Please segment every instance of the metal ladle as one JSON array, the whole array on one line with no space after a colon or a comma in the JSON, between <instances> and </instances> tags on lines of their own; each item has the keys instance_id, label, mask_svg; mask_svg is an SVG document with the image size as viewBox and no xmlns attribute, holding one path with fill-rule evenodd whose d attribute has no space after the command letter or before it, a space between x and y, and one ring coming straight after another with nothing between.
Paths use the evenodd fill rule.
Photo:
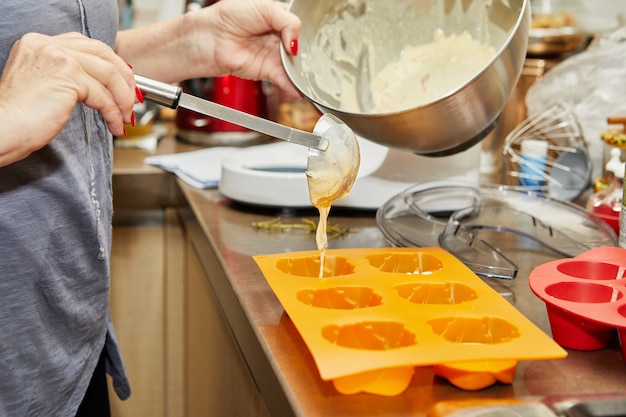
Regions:
<instances>
[{"instance_id":1,"label":"metal ladle","mask_svg":"<svg viewBox=\"0 0 626 417\"><path fill-rule=\"evenodd\" d=\"M316 207L330 205L332 201L347 195L354 183L360 167L360 152L358 142L352 130L338 118L330 114L325 114L317 121L313 133L328 141L328 147L324 153L314 148L309 149L307 164L307 176L311 197L312 204Z\"/></svg>"}]
</instances>

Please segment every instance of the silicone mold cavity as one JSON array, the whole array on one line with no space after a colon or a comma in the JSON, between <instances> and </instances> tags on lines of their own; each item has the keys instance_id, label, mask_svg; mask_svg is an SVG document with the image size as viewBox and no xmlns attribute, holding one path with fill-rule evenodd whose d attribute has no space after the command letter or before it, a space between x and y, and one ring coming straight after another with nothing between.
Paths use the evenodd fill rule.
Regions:
<instances>
[{"instance_id":1,"label":"silicone mold cavity","mask_svg":"<svg viewBox=\"0 0 626 417\"><path fill-rule=\"evenodd\" d=\"M569 261L558 264L556 268L558 272L571 277L592 280L613 280L621 278L620 267L617 265L604 262L588 261Z\"/></svg>"},{"instance_id":2,"label":"silicone mold cavity","mask_svg":"<svg viewBox=\"0 0 626 417\"><path fill-rule=\"evenodd\" d=\"M394 322L360 322L341 326L335 325L326 326L322 329L322 333L325 339L334 344L339 346L357 349L374 350L387 350L414 345L416 343L414 334L406 329L402 323Z\"/></svg>"},{"instance_id":3,"label":"silicone mold cavity","mask_svg":"<svg viewBox=\"0 0 626 417\"><path fill-rule=\"evenodd\" d=\"M557 299L579 303L588 303L590 304L616 302L622 298L622 294L616 289L610 286L587 282L560 282L548 286L544 289L546 294Z\"/></svg>"},{"instance_id":4,"label":"silicone mold cavity","mask_svg":"<svg viewBox=\"0 0 626 417\"><path fill-rule=\"evenodd\" d=\"M315 307L333 309L355 309L378 306L382 301L382 297L378 294L374 292L372 288L359 286L338 286L336 287L317 289L306 289L302 290L297 293L297 299L303 303Z\"/></svg>"},{"instance_id":5,"label":"silicone mold cavity","mask_svg":"<svg viewBox=\"0 0 626 417\"><path fill-rule=\"evenodd\" d=\"M392 273L413 274L428 274L440 270L443 266L440 259L427 253L420 252L412 253L393 252L389 253L383 253L368 257L370 264L382 272Z\"/></svg>"},{"instance_id":6,"label":"silicone mold cavity","mask_svg":"<svg viewBox=\"0 0 626 417\"><path fill-rule=\"evenodd\" d=\"M471 301L477 298L476 292L470 287L464 284L455 282L437 283L418 283L414 282L407 284L399 285L394 287L398 295L412 303L419 304L456 304Z\"/></svg>"},{"instance_id":7,"label":"silicone mold cavity","mask_svg":"<svg viewBox=\"0 0 626 417\"><path fill-rule=\"evenodd\" d=\"M462 317L444 317L428 321L434 333L443 337L450 342L462 344L466 343L477 344L491 344L504 343L521 336L517 328L509 322L497 317L470 318Z\"/></svg>"},{"instance_id":8,"label":"silicone mold cavity","mask_svg":"<svg viewBox=\"0 0 626 417\"><path fill-rule=\"evenodd\" d=\"M511 383L518 360L548 359L566 357L565 351L455 257L440 247L427 248L375 248L326 250L326 258L330 260L330 275L318 279L319 251L258 256L254 257L268 282L309 349L323 380L330 381L341 394L364 392L382 395L397 395L411 383L415 366L437 366L441 376L460 388L475 390L497 383Z\"/></svg>"},{"instance_id":9,"label":"silicone mold cavity","mask_svg":"<svg viewBox=\"0 0 626 417\"><path fill-rule=\"evenodd\" d=\"M303 277L318 278L319 274L319 270L320 260L319 256L305 256L294 258L284 258L277 260L276 265L277 269L285 273L296 276ZM345 257L327 256L325 259L324 276L338 276L352 274L354 271L354 267Z\"/></svg>"}]
</instances>

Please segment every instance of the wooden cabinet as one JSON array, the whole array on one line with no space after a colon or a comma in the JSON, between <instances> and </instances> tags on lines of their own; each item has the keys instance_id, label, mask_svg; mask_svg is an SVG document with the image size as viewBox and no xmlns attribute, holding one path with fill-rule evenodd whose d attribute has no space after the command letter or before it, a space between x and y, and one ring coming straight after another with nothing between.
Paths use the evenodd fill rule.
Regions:
<instances>
[{"instance_id":1,"label":"wooden cabinet","mask_svg":"<svg viewBox=\"0 0 626 417\"><path fill-rule=\"evenodd\" d=\"M253 382L245 362L226 322L223 318L219 304L211 287L208 275L213 272L204 268L192 241L188 239L186 257L187 261L186 304L186 357L187 415L191 417L206 416L260 417L269 415L263 402Z\"/></svg>"},{"instance_id":2,"label":"wooden cabinet","mask_svg":"<svg viewBox=\"0 0 626 417\"><path fill-rule=\"evenodd\" d=\"M122 404L114 393L111 399L113 416L145 415L164 416L164 380L165 376L164 359L164 276L162 255L164 242L163 235L163 227L116 227L114 231L112 261L111 312L113 320L132 388L132 396Z\"/></svg>"},{"instance_id":3,"label":"wooden cabinet","mask_svg":"<svg viewBox=\"0 0 626 417\"><path fill-rule=\"evenodd\" d=\"M111 301L111 312L131 385L132 393L129 399L121 401L111 393L112 417L158 416L169 417L241 417L270 416L254 383L249 370L227 322L211 285L210 273L221 273L215 260L205 254L207 245L200 252L193 240L205 239L190 216L186 223L181 220L180 210L171 208L154 212L135 213L130 220L117 221L113 229ZM185 223L195 228L190 234L185 227Z\"/></svg>"}]
</instances>

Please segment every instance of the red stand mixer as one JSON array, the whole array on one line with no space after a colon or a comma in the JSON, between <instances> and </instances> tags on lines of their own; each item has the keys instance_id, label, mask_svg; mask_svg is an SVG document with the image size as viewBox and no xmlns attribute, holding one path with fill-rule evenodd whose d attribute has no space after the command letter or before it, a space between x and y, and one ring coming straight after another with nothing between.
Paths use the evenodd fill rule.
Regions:
<instances>
[{"instance_id":1,"label":"red stand mixer","mask_svg":"<svg viewBox=\"0 0 626 417\"><path fill-rule=\"evenodd\" d=\"M222 77L193 79L182 82L182 87L185 92L257 116L266 117L266 99L262 89L262 83L258 81L247 80L231 75L227 75ZM176 118L177 136L180 140L198 145L215 146L242 146L260 143L269 139L261 134L222 120L194 112L183 108L178 108Z\"/></svg>"},{"instance_id":2,"label":"red stand mixer","mask_svg":"<svg viewBox=\"0 0 626 417\"><path fill-rule=\"evenodd\" d=\"M256 116L267 117L267 102L261 81L246 80L232 75L226 75L221 77L211 78L198 78L184 81L181 86L185 92ZM183 141L198 145L211 146L244 146L262 143L270 139L261 134L219 119L197 113L183 108L178 108L176 118L177 138ZM187 0L186 9L191 10L195 8L204 7L216 2L216 0Z\"/></svg>"}]
</instances>

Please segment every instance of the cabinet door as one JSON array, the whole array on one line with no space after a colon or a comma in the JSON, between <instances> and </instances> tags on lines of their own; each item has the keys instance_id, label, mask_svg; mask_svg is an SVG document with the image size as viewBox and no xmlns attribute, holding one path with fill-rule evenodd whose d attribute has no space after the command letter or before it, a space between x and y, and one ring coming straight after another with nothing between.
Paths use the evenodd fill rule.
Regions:
<instances>
[{"instance_id":1,"label":"cabinet door","mask_svg":"<svg viewBox=\"0 0 626 417\"><path fill-rule=\"evenodd\" d=\"M163 260L164 246L164 228L160 226L128 226L114 227L111 261L111 285L110 308L132 391L131 397L122 403L111 390L111 405L113 417L147 416L164 416L164 264Z\"/></svg>"},{"instance_id":2,"label":"cabinet door","mask_svg":"<svg viewBox=\"0 0 626 417\"><path fill-rule=\"evenodd\" d=\"M255 387L239 349L222 314L221 310L210 285L209 275L213 271L205 270L191 241L187 247L186 326L186 335L187 405L188 417L219 417L228 416L233 417L268 416L267 411Z\"/></svg>"}]
</instances>

